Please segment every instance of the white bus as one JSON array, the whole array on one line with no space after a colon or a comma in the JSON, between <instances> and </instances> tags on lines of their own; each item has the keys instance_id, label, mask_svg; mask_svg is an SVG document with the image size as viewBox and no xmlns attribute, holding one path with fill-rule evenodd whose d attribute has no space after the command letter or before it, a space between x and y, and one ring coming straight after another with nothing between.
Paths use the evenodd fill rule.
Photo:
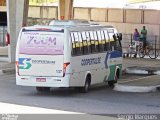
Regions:
<instances>
[{"instance_id":1,"label":"white bus","mask_svg":"<svg viewBox=\"0 0 160 120\"><path fill-rule=\"evenodd\" d=\"M122 67L122 51L120 37L121 36L117 37L117 31L114 27L110 26L104 26L92 24L88 22L80 21L72 20L74 21L57 21L52 22L49 26L37 26L25 27L21 29L18 40L17 44L16 53L16 84L24 86L35 86L39 92L50 90L51 87L73 87L77 88L82 92L88 92L90 85L102 83L108 83L109 85L113 85L121 75Z\"/></svg>"}]
</instances>

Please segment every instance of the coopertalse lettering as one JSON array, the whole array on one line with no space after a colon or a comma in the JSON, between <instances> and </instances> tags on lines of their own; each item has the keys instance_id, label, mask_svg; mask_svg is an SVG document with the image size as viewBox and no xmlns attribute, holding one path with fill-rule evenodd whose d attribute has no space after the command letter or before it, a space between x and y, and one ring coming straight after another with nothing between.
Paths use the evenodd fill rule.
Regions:
<instances>
[{"instance_id":1,"label":"coopertalse lettering","mask_svg":"<svg viewBox=\"0 0 160 120\"><path fill-rule=\"evenodd\" d=\"M86 59L82 59L81 64L83 66L89 65L100 64L101 62L101 57L97 57L99 58L92 58Z\"/></svg>"}]
</instances>

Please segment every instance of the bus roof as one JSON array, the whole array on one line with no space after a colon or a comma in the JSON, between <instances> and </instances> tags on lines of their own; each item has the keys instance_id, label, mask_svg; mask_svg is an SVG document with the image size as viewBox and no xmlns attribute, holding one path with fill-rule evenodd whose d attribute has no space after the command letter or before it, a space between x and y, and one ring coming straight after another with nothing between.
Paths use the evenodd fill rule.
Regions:
<instances>
[{"instance_id":1,"label":"bus roof","mask_svg":"<svg viewBox=\"0 0 160 120\"><path fill-rule=\"evenodd\" d=\"M91 24L87 21L85 20L54 20L52 21L51 21L49 25L52 26L86 26L87 24L87 26Z\"/></svg>"},{"instance_id":2,"label":"bus roof","mask_svg":"<svg viewBox=\"0 0 160 120\"><path fill-rule=\"evenodd\" d=\"M24 27L23 30L41 30L46 31L51 30L62 31L66 28L70 29L71 30L75 30L73 29L77 28L77 30L89 30L105 28L115 28L112 26L106 26L98 24L92 21L90 22L83 20L54 20L50 22L49 26L40 25L36 25L27 27Z\"/></svg>"},{"instance_id":3,"label":"bus roof","mask_svg":"<svg viewBox=\"0 0 160 120\"><path fill-rule=\"evenodd\" d=\"M91 22L84 20L54 20L50 22L49 26L57 26L61 27L59 26L68 27L81 27L86 26L84 27L90 26L88 27L95 26L103 26L93 21L89 21ZM108 28L113 28L113 26L105 26Z\"/></svg>"}]
</instances>

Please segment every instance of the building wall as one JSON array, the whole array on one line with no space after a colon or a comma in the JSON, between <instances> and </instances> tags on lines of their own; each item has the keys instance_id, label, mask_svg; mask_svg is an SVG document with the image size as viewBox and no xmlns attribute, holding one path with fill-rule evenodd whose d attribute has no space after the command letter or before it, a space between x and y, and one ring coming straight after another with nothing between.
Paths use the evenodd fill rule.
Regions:
<instances>
[{"instance_id":1,"label":"building wall","mask_svg":"<svg viewBox=\"0 0 160 120\"><path fill-rule=\"evenodd\" d=\"M122 9L108 9L108 15L107 19L108 17L108 22L122 22L123 24L124 20L124 10ZM99 13L99 15L100 15L100 14Z\"/></svg>"},{"instance_id":2,"label":"building wall","mask_svg":"<svg viewBox=\"0 0 160 120\"><path fill-rule=\"evenodd\" d=\"M160 11L156 10L145 10L144 13L144 23L147 24L160 24Z\"/></svg>"},{"instance_id":3,"label":"building wall","mask_svg":"<svg viewBox=\"0 0 160 120\"><path fill-rule=\"evenodd\" d=\"M160 10L155 10L129 9L120 9L102 8L74 8L73 11L73 18L76 19L90 20L98 22L105 25L111 25L117 28L119 32L127 34L129 34L133 33L135 28L137 28L140 32L142 28L145 25L148 31L148 35L156 35L158 40L158 43L160 43L160 37L159 39L160 33ZM29 11L29 17L35 18L39 18L41 19L43 18L54 19L52 18L57 19L58 13L57 7L38 7L30 6Z\"/></svg>"},{"instance_id":4,"label":"building wall","mask_svg":"<svg viewBox=\"0 0 160 120\"><path fill-rule=\"evenodd\" d=\"M47 18L50 19L54 18L58 18L58 13L57 8L53 7L43 7L41 8L41 12L42 12L40 16L43 18Z\"/></svg>"},{"instance_id":5,"label":"building wall","mask_svg":"<svg viewBox=\"0 0 160 120\"><path fill-rule=\"evenodd\" d=\"M74 19L81 19L86 20L90 20L90 9L86 8L78 8L74 9Z\"/></svg>"},{"instance_id":6,"label":"building wall","mask_svg":"<svg viewBox=\"0 0 160 120\"><path fill-rule=\"evenodd\" d=\"M6 6L6 0L0 0L0 6Z\"/></svg>"},{"instance_id":7,"label":"building wall","mask_svg":"<svg viewBox=\"0 0 160 120\"><path fill-rule=\"evenodd\" d=\"M91 10L89 11L91 11L90 15L91 19L90 17L91 20L101 22L99 21L103 22L101 21L105 22L107 19L108 14L107 9L97 8L91 8ZM100 14L102 15L99 15Z\"/></svg>"},{"instance_id":8,"label":"building wall","mask_svg":"<svg viewBox=\"0 0 160 120\"><path fill-rule=\"evenodd\" d=\"M144 13L140 10L133 10L127 9L129 10L125 10L125 22L128 23L134 23L141 24L142 20L142 13Z\"/></svg>"},{"instance_id":9,"label":"building wall","mask_svg":"<svg viewBox=\"0 0 160 120\"><path fill-rule=\"evenodd\" d=\"M41 7L31 6L33 7L29 7L28 16L28 17L35 18L40 18L41 17L41 13L40 10L41 12Z\"/></svg>"},{"instance_id":10,"label":"building wall","mask_svg":"<svg viewBox=\"0 0 160 120\"><path fill-rule=\"evenodd\" d=\"M30 18L41 18L54 19L52 18L57 19L58 17L58 8L56 7L54 7L50 6L52 7L44 6L31 6L29 7L28 16Z\"/></svg>"}]
</instances>

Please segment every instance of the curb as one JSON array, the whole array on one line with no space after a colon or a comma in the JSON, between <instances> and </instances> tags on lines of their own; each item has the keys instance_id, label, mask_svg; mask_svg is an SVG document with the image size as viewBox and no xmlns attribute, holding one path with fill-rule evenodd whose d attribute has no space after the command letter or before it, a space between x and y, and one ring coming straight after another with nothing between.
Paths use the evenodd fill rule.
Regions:
<instances>
[{"instance_id":1,"label":"curb","mask_svg":"<svg viewBox=\"0 0 160 120\"><path fill-rule=\"evenodd\" d=\"M0 61L3 62L9 62L9 58L8 57L4 57L0 56Z\"/></svg>"},{"instance_id":2,"label":"curb","mask_svg":"<svg viewBox=\"0 0 160 120\"><path fill-rule=\"evenodd\" d=\"M134 69L130 69L126 68L126 73L129 74L141 74L145 75L149 74L148 71L144 70Z\"/></svg>"},{"instance_id":3,"label":"curb","mask_svg":"<svg viewBox=\"0 0 160 120\"><path fill-rule=\"evenodd\" d=\"M147 69L139 69L133 68L135 69L131 68L126 68L125 70L126 74L137 74L141 75L139 74L146 75L160 75L160 70L149 69L145 68Z\"/></svg>"},{"instance_id":4,"label":"curb","mask_svg":"<svg viewBox=\"0 0 160 120\"><path fill-rule=\"evenodd\" d=\"M154 92L159 91L160 86L133 86L121 85L117 83L117 85L116 83L113 90L123 92Z\"/></svg>"}]
</instances>

